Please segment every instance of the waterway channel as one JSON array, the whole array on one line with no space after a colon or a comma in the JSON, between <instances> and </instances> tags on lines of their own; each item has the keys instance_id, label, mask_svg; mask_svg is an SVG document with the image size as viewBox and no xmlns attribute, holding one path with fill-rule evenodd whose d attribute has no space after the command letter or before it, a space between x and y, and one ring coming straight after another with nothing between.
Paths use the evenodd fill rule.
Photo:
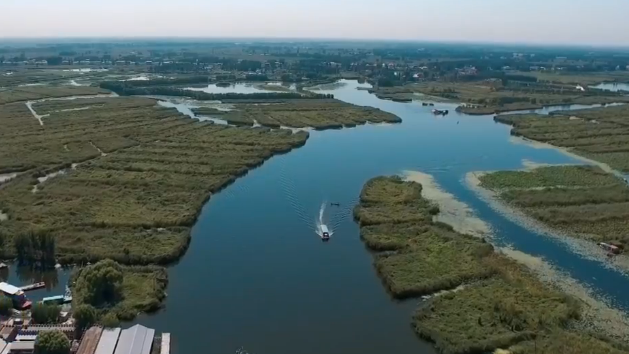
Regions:
<instances>
[{"instance_id":1,"label":"waterway channel","mask_svg":"<svg viewBox=\"0 0 629 354\"><path fill-rule=\"evenodd\" d=\"M431 174L442 187L473 208L478 216L492 225L496 242L548 260L554 265L595 290L619 308L629 309L629 279L599 262L582 258L559 241L531 232L507 219L490 207L465 185L464 176L468 171L520 169L524 159L539 163L583 163L552 149L537 149L510 141L510 127L493 122L492 116L467 116L456 113L454 104L436 103L434 108L451 110L448 116L435 116L419 102L399 103L382 100L356 87L363 86L354 81L344 81L345 85L322 93L333 93L337 99L356 104L376 107L397 114L404 122L396 125L367 125L349 129L311 132L306 145L287 154L274 157L212 198L205 206L193 230L191 247L181 261L169 269L170 279L166 308L156 315L139 317L138 322L173 335L173 353L233 353L241 347L254 354L314 353L379 354L391 351L400 354L434 354L433 346L418 339L410 327L412 313L420 300L398 302L391 300L374 271L372 257L360 240L358 227L352 218L352 211L364 183L374 176L398 174L405 170L416 170ZM340 207L328 206L325 215L334 232L331 242L322 243L314 228L322 203L340 203ZM52 290L62 294L67 275L62 273L56 277L59 284ZM33 278L23 274L20 280L13 270L7 276L20 283ZM46 296L47 291L38 291L32 297Z\"/></svg>"}]
</instances>

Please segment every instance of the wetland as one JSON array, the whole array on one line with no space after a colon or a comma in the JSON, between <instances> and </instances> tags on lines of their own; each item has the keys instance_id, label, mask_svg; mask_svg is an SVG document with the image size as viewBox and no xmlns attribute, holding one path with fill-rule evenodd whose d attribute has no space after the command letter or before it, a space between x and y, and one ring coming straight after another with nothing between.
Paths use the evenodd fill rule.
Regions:
<instances>
[{"instance_id":1,"label":"wetland","mask_svg":"<svg viewBox=\"0 0 629 354\"><path fill-rule=\"evenodd\" d=\"M386 126L371 124L339 130L300 132L262 127L219 125L190 119L177 110L156 105L156 99L138 97L92 98L34 103L32 108L40 115L49 114L41 126L22 101L2 105L3 135L2 174L19 173L0 190L3 212L9 217L0 223L3 233L43 229L57 237L59 257L67 263L81 263L109 257L126 264L168 263L168 297L162 299L165 310L135 320L178 337L176 353L186 353L203 344L218 352L232 352L241 346L255 353L288 352L298 346L306 352L434 353L433 345L416 339L417 334L434 342L444 354L517 345L513 352L532 353L530 338L537 329L519 315L531 307L547 313L558 329L544 333L536 344L549 350L557 343L577 342L570 324L577 310L565 295L549 289L517 264L495 253L491 244L512 247L552 261L554 266L591 287L596 296L606 297L613 308L629 309L622 295L629 286L624 276L498 214L464 184L467 172L518 169L524 159L547 164L582 163L560 151L512 144L507 125L495 124L491 116L469 118L458 112L438 119L422 104L386 101L357 88L369 86L346 80L340 85L316 92L335 96L333 101L309 99L307 105L331 104L329 118L337 111L341 126L377 121L370 116L399 117L400 123ZM461 234L438 220L443 207L423 197L420 184L397 180L379 185L373 177L402 174L408 169L429 173L439 187L467 205L459 215L474 215L491 225L491 241ZM253 112L247 126L264 113L283 126L316 126L313 122L334 122L318 113L307 121L286 114L293 101L250 107L248 103L230 103L243 112ZM330 243L322 244L315 231L315 220L321 211L335 233ZM593 336L579 336L580 346L605 347L607 342ZM456 325L475 329L465 338L443 329ZM69 170L39 184L36 194L31 191L36 179L62 169ZM464 289L426 301L420 296L457 288L464 283ZM500 294L521 306L482 300ZM462 307L475 314L463 320L455 316ZM453 110L458 104L434 102L436 107ZM338 201L340 208L321 208L324 201ZM178 329L171 325L184 321L196 325ZM396 215L393 225L387 208L394 208ZM287 340L272 340L280 330ZM363 248L363 243L376 252L375 258ZM214 115L213 110L196 111L199 115ZM493 324L500 330L491 331L483 324ZM357 344L353 338L369 337ZM516 313L510 320L502 313ZM363 190L365 183L376 188ZM611 187L602 182L596 188ZM307 316L294 316L307 310Z\"/></svg>"}]
</instances>

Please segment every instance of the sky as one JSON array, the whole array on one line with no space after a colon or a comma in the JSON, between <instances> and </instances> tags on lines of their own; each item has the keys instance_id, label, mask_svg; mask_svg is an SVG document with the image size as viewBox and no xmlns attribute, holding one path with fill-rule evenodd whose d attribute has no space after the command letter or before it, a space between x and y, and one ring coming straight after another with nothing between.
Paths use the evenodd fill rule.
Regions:
<instances>
[{"instance_id":1,"label":"sky","mask_svg":"<svg viewBox=\"0 0 629 354\"><path fill-rule=\"evenodd\" d=\"M617 46L629 46L629 0L377 0L168 0L0 0L0 38L31 37L202 37L206 38L225 37L360 39L386 39L432 41L482 42Z\"/></svg>"}]
</instances>

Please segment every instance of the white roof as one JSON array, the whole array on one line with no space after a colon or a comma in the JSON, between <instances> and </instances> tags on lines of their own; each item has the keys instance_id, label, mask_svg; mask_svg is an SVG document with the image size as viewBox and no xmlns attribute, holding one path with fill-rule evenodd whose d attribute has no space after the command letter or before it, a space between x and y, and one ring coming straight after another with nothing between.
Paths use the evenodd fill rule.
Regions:
<instances>
[{"instance_id":1,"label":"white roof","mask_svg":"<svg viewBox=\"0 0 629 354\"><path fill-rule=\"evenodd\" d=\"M104 329L102 333L96 349L94 354L113 354L120 335L121 329L119 328L115 328L113 329Z\"/></svg>"},{"instance_id":2,"label":"white roof","mask_svg":"<svg viewBox=\"0 0 629 354\"><path fill-rule=\"evenodd\" d=\"M13 295L17 294L22 291L21 289L17 287L12 285L5 282L0 282L0 291L1 291L8 294Z\"/></svg>"},{"instance_id":3,"label":"white roof","mask_svg":"<svg viewBox=\"0 0 629 354\"><path fill-rule=\"evenodd\" d=\"M150 354L153 342L155 330L140 325L136 325L132 327L121 331L118 343L116 347L115 354Z\"/></svg>"}]
</instances>

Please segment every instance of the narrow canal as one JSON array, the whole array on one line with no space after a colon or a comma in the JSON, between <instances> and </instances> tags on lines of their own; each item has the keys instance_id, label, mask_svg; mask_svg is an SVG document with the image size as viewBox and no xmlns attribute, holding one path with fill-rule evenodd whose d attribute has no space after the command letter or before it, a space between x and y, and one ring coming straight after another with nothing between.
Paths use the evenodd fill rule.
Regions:
<instances>
[{"instance_id":1,"label":"narrow canal","mask_svg":"<svg viewBox=\"0 0 629 354\"><path fill-rule=\"evenodd\" d=\"M466 172L521 168L524 159L540 163L581 163L551 149L536 149L510 142L510 127L495 123L491 116L465 116L454 113L456 105L436 103L436 108L449 109L452 113L446 117L435 116L419 102L399 103L381 100L365 91L356 90L361 85L354 81L346 81L344 86L323 92L350 103L375 107L397 114L404 122L397 125L367 125L349 129L312 132L306 145L285 155L276 156L211 199L205 206L193 230L191 248L179 263L170 268L170 282L166 309L155 315L141 317L138 322L172 334L175 353L233 353L241 347L254 354L313 353L380 354L384 352L433 354L432 346L416 338L410 326L411 317L418 301L395 302L389 297L373 269L371 256L360 240L358 227L352 219L352 211L364 182L375 176L397 174L405 170L416 170L432 174L443 188L473 208L478 216L491 224L496 235L496 242L551 261L554 265L612 300L613 305L629 309L629 279L599 263L580 257L556 240L533 233L508 220L491 208L467 188L463 180ZM340 207L328 206L325 215L335 231L330 243L322 243L313 226L323 203L338 202ZM57 278L63 285L66 277L62 275Z\"/></svg>"}]
</instances>

